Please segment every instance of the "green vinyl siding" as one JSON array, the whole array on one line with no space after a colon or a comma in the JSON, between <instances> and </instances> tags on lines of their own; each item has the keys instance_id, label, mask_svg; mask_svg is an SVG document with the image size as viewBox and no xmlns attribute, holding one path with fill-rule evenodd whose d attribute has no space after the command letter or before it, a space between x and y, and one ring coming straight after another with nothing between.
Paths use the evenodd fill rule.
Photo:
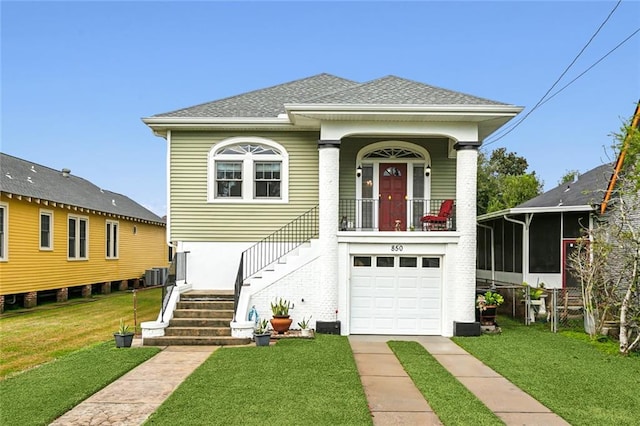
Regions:
<instances>
[{"instance_id":1,"label":"green vinyl siding","mask_svg":"<svg viewBox=\"0 0 640 426\"><path fill-rule=\"evenodd\" d=\"M244 136L238 133L173 131L171 136L170 159L170 184L171 240L196 241L256 241L270 234L318 204L318 134L314 132L266 132L246 134L246 136L258 136L273 140L285 148L289 157L289 202L273 204L263 203L215 203L207 201L208 180L208 159L209 153L215 144L231 137Z\"/></svg>"},{"instance_id":2,"label":"green vinyl siding","mask_svg":"<svg viewBox=\"0 0 640 426\"><path fill-rule=\"evenodd\" d=\"M431 199L455 198L456 192L456 158L448 159L448 140L441 138L396 138L399 140L416 144L427 149L431 157ZM345 138L341 144L340 154L339 199L355 198L356 192L356 158L359 151L367 145L386 140L381 138Z\"/></svg>"}]
</instances>

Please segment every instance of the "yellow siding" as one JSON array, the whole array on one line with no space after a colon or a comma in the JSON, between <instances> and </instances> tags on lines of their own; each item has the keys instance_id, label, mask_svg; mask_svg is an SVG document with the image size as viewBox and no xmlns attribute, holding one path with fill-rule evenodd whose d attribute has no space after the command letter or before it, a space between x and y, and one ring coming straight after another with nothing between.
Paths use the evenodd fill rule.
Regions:
<instances>
[{"instance_id":1,"label":"yellow siding","mask_svg":"<svg viewBox=\"0 0 640 426\"><path fill-rule=\"evenodd\" d=\"M2 201L8 203L8 261L0 263L0 295L52 289L141 277L147 268L168 266L164 226L148 224L94 214L71 209L48 206L24 200L10 199L2 195ZM69 214L88 218L88 260L67 260L67 223ZM53 250L47 251L39 249L40 228L40 209L53 211ZM119 225L119 259L106 259L105 245L106 220L117 221ZM137 234L133 234L134 225L137 229Z\"/></svg>"},{"instance_id":2,"label":"yellow siding","mask_svg":"<svg viewBox=\"0 0 640 426\"><path fill-rule=\"evenodd\" d=\"M213 135L203 132L172 132L170 160L170 178L171 240L194 241L255 241L273 232L318 204L318 133L274 133L262 132L258 135L253 133L246 136L260 136L273 140L281 145L287 150L289 157L289 204L219 204L207 202L207 163L209 151L218 142L230 137L243 136L237 133L217 133Z\"/></svg>"}]
</instances>

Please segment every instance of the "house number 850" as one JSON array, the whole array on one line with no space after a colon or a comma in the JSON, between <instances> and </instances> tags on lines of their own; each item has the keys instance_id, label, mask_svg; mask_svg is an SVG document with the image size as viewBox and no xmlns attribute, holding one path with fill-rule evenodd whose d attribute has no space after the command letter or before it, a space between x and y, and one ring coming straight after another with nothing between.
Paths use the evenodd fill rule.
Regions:
<instances>
[{"instance_id":1,"label":"house number 850","mask_svg":"<svg viewBox=\"0 0 640 426\"><path fill-rule=\"evenodd\" d=\"M403 250L403 245L391 245L391 251L394 252L402 252Z\"/></svg>"}]
</instances>

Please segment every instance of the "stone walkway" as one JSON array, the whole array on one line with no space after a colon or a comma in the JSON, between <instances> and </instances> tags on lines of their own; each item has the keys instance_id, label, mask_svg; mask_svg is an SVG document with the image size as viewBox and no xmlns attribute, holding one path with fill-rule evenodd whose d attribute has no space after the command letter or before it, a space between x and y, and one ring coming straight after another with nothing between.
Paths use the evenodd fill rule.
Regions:
<instances>
[{"instance_id":1,"label":"stone walkway","mask_svg":"<svg viewBox=\"0 0 640 426\"><path fill-rule=\"evenodd\" d=\"M397 425L440 425L440 422L386 344L390 340L402 340L417 341L481 401L508 425L534 425L557 426L569 424L546 407L465 351L447 338L436 336L350 336L349 338L376 426Z\"/></svg>"},{"instance_id":2,"label":"stone walkway","mask_svg":"<svg viewBox=\"0 0 640 426\"><path fill-rule=\"evenodd\" d=\"M141 425L188 376L212 354L219 347L205 346L173 346L165 348L159 353L84 401L54 421L51 425L111 425L126 426Z\"/></svg>"},{"instance_id":3,"label":"stone walkway","mask_svg":"<svg viewBox=\"0 0 640 426\"><path fill-rule=\"evenodd\" d=\"M453 375L508 425L539 425L552 426L569 425L564 420L455 344L448 338L436 336L350 336L349 340L372 415L374 426L407 425L438 425L442 424L427 402L408 376L386 343L390 340L406 340L419 342ZM54 421L51 425L108 425L131 426L141 425L188 376L219 347L205 346L168 346L152 358L129 372Z\"/></svg>"}]
</instances>

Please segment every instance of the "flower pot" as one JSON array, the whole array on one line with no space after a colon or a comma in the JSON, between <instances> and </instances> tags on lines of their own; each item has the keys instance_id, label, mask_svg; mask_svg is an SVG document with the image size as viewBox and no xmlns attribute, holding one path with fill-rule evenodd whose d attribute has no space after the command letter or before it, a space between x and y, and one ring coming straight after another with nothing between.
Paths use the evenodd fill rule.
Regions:
<instances>
[{"instance_id":1,"label":"flower pot","mask_svg":"<svg viewBox=\"0 0 640 426\"><path fill-rule=\"evenodd\" d=\"M301 329L301 336L304 337L310 337L310 329L306 328L308 329Z\"/></svg>"},{"instance_id":2,"label":"flower pot","mask_svg":"<svg viewBox=\"0 0 640 426\"><path fill-rule=\"evenodd\" d=\"M480 321L482 325L493 325L495 324L495 320L497 307L493 305L488 305L483 308L485 309L480 311Z\"/></svg>"},{"instance_id":3,"label":"flower pot","mask_svg":"<svg viewBox=\"0 0 640 426\"><path fill-rule=\"evenodd\" d=\"M271 333L265 333L261 334L254 334L254 339L257 347L258 346L268 346L270 342Z\"/></svg>"},{"instance_id":4,"label":"flower pot","mask_svg":"<svg viewBox=\"0 0 640 426\"><path fill-rule=\"evenodd\" d=\"M124 334L114 333L115 343L117 348L126 347L131 347L134 335L134 333L128 333Z\"/></svg>"},{"instance_id":5,"label":"flower pot","mask_svg":"<svg viewBox=\"0 0 640 426\"><path fill-rule=\"evenodd\" d=\"M292 322L288 315L286 316L274 316L270 321L272 327L278 334L282 334L289 330L290 326Z\"/></svg>"}]
</instances>

